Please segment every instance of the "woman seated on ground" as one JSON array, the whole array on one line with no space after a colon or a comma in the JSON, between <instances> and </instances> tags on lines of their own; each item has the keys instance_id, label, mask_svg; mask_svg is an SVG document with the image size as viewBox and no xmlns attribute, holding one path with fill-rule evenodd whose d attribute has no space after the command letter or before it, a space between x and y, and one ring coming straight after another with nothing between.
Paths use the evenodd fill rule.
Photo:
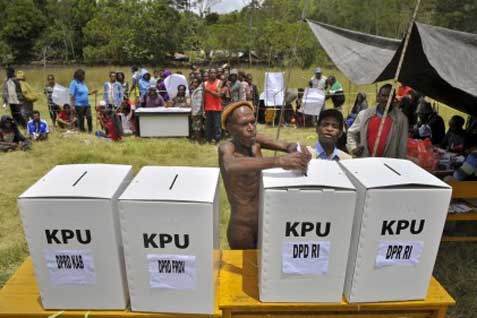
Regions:
<instances>
[{"instance_id":1,"label":"woman seated on ground","mask_svg":"<svg viewBox=\"0 0 477 318\"><path fill-rule=\"evenodd\" d=\"M65 104L60 112L58 113L57 118L57 123L59 128L66 129L75 129L77 124L77 119L74 112L71 110L71 106L69 104Z\"/></svg>"},{"instance_id":2,"label":"woman seated on ground","mask_svg":"<svg viewBox=\"0 0 477 318\"><path fill-rule=\"evenodd\" d=\"M460 154L464 152L465 132L464 128L465 120L462 116L455 115L448 121L449 128L440 146L447 151Z\"/></svg>"},{"instance_id":3,"label":"woman seated on ground","mask_svg":"<svg viewBox=\"0 0 477 318\"><path fill-rule=\"evenodd\" d=\"M135 133L134 115L134 111L133 109L134 107L130 101L126 99L124 99L121 105L117 114L119 117L121 121L122 130L124 135L131 134Z\"/></svg>"},{"instance_id":4,"label":"woman seated on ground","mask_svg":"<svg viewBox=\"0 0 477 318\"><path fill-rule=\"evenodd\" d=\"M5 151L3 152L18 150L27 150L31 148L31 142L22 135L16 123L13 118L7 115L3 115L0 120L0 151Z\"/></svg>"},{"instance_id":5,"label":"woman seated on ground","mask_svg":"<svg viewBox=\"0 0 477 318\"><path fill-rule=\"evenodd\" d=\"M95 108L96 110L102 131L98 130L95 135L100 138L109 139L113 141L117 141L121 140L121 124L120 120L113 109L107 109L106 105L101 104Z\"/></svg>"},{"instance_id":6,"label":"woman seated on ground","mask_svg":"<svg viewBox=\"0 0 477 318\"><path fill-rule=\"evenodd\" d=\"M189 97L186 96L186 86L181 84L181 85L178 86L178 90L177 94L172 100L172 107L177 107L186 108L190 107L190 101Z\"/></svg>"}]
</instances>

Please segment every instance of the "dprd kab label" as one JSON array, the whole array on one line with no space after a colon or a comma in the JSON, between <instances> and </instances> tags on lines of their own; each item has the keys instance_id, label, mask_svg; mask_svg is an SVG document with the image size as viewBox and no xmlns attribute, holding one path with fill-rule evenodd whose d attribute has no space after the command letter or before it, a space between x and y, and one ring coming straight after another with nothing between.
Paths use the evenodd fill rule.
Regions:
<instances>
[{"instance_id":1,"label":"dprd kab label","mask_svg":"<svg viewBox=\"0 0 477 318\"><path fill-rule=\"evenodd\" d=\"M93 256L91 250L69 250L45 249L44 254L49 274L50 281L55 285L73 284L75 285L96 284L96 276Z\"/></svg>"}]
</instances>

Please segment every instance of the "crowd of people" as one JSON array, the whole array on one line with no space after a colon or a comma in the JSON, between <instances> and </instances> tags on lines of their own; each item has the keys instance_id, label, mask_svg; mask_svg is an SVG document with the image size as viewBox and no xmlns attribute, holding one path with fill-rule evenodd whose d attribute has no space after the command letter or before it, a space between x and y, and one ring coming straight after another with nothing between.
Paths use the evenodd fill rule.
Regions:
<instances>
[{"instance_id":1,"label":"crowd of people","mask_svg":"<svg viewBox=\"0 0 477 318\"><path fill-rule=\"evenodd\" d=\"M326 152L328 158L377 156L381 157L406 158L408 154L408 139L429 139L433 145L450 152L469 157L473 157L477 146L477 119L471 116L467 122L463 117L456 115L450 119L447 133L444 121L432 105L424 97L410 87L402 86L394 94L386 119L382 122L385 107L393 88L387 83L378 90L375 107L369 106L366 93L359 91L348 114L343 116L343 106L346 100L342 84L332 75L325 77L320 68L316 68L315 73L308 82L308 87L322 90L329 104L327 125L332 118L338 131L336 135L318 131L321 123L320 117L301 113L304 89L298 89L298 95L287 91L285 97L284 116L280 116L280 107L271 108L265 107L251 74L226 66L206 70L193 66L189 74L184 75L180 72L173 73L168 70L155 70L151 72L143 68L132 66L130 81L126 80L126 75L122 72L111 71L104 85L100 102L92 108L89 96L99 92L88 88L85 71L81 69L76 70L68 88L69 102L62 105L55 104L53 96L56 83L54 74L47 75L47 83L44 89L52 124L61 129L76 129L83 132L93 133L93 109L99 124L98 137L117 141L125 134L139 134L139 129L135 111L138 107L185 107L191 109L190 124L190 139L196 142L218 143L227 133L221 123L224 110L229 104L246 101L253 106L257 123L270 123L270 112L274 112L273 117L277 124L298 127L317 127L318 136L325 134L335 141L335 147ZM46 140L50 131L47 123L32 106L39 96L27 82L24 72L8 67L3 89L4 106L10 106L11 115L0 123L2 141L8 145L3 149L28 149L32 141ZM168 77L179 75L185 79L172 96L166 87ZM318 141L313 152L317 157L324 157L325 149ZM12 138L7 138L9 129L21 146L9 148ZM29 138L23 137L19 127L24 127ZM378 134L381 130L381 135L378 143Z\"/></svg>"}]
</instances>

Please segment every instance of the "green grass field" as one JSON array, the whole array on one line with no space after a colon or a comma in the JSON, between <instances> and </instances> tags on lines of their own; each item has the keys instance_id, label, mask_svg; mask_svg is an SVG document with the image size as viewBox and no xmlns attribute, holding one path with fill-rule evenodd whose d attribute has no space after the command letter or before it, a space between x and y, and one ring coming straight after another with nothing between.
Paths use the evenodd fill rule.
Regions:
<instances>
[{"instance_id":1,"label":"green grass field","mask_svg":"<svg viewBox=\"0 0 477 318\"><path fill-rule=\"evenodd\" d=\"M144 139L129 137L118 143L111 143L100 140L91 135L83 134L68 134L54 129L48 141L34 144L32 151L0 154L0 235L0 286L2 286L28 254L22 227L16 205L16 198L25 190L49 170L59 164L92 163L106 163L131 164L136 172L145 165L188 166L217 166L217 147L210 145L199 145L190 143L187 139ZM441 246L435 270L435 274L458 301L458 306L452 310L452 317L467 317L476 316L477 308L475 297L477 293L476 276L474 272L477 254L476 244L448 243ZM25 70L28 82L41 94L46 74L51 73L55 74L60 84L67 85L71 79L74 68L51 68L44 71L40 68ZM281 139L312 145L316 139L314 129L282 128ZM96 88L102 91L102 83L107 79L108 71L119 69L114 67L86 68L86 81L91 89ZM349 82L337 71L325 70L324 75L335 74L344 85L346 94L355 94L359 91L366 91L369 97L369 105L374 104L376 87L372 85L368 86L349 86ZM229 217L229 206L222 184L221 187L221 241L223 249L228 247L225 237L225 230ZM292 74L290 87L304 87L314 71L294 69ZM35 106L49 122L45 99L42 95ZM259 87L263 87L264 69L251 70ZM446 121L456 112L441 104L439 111ZM260 126L259 131L275 137L276 129ZM347 96L345 114L354 99ZM9 114L8 108L0 110L0 115ZM128 68L120 68L129 77L130 73ZM4 78L4 73L0 73L0 78Z\"/></svg>"}]
</instances>

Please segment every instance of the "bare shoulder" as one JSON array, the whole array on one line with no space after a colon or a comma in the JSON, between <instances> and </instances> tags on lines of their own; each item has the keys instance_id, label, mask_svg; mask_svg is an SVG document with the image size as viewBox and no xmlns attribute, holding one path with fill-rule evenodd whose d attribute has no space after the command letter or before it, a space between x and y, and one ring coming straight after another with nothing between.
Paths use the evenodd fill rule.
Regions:
<instances>
[{"instance_id":1,"label":"bare shoulder","mask_svg":"<svg viewBox=\"0 0 477 318\"><path fill-rule=\"evenodd\" d=\"M232 142L228 141L227 142L223 142L219 145L218 150L219 154L222 155L226 153L233 153L235 149L235 147Z\"/></svg>"}]
</instances>

